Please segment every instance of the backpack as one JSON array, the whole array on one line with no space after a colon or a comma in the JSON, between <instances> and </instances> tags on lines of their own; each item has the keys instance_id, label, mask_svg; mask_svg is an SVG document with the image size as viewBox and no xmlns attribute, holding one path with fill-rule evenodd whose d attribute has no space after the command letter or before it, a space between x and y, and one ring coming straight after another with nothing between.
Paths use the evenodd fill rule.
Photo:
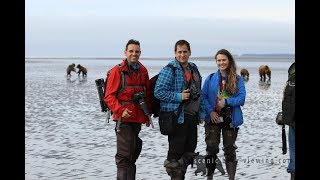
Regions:
<instances>
[{"instance_id":1,"label":"backpack","mask_svg":"<svg viewBox=\"0 0 320 180\"><path fill-rule=\"evenodd\" d=\"M211 79L214 74L215 73L211 73L210 76L209 80L210 79L211 81Z\"/></svg>"},{"instance_id":2,"label":"backpack","mask_svg":"<svg viewBox=\"0 0 320 180\"><path fill-rule=\"evenodd\" d=\"M106 92L106 88L108 80L108 77L110 73L111 69L107 71L106 79L104 80L103 78L97 79L95 81L98 92L100 103L102 113L103 112L107 112L109 114L110 112L111 116L113 113L108 106L104 101L105 94ZM116 65L120 68L121 76L121 89L125 86L124 77L125 79L124 74L121 68L121 66L120 64ZM108 118L110 118L110 115L108 115Z\"/></svg>"},{"instance_id":3,"label":"backpack","mask_svg":"<svg viewBox=\"0 0 320 180\"><path fill-rule=\"evenodd\" d=\"M288 125L292 127L295 127L295 63L294 63L289 67L288 74L288 80L287 80L283 95L282 106L282 123L286 125Z\"/></svg>"},{"instance_id":4,"label":"backpack","mask_svg":"<svg viewBox=\"0 0 320 180\"><path fill-rule=\"evenodd\" d=\"M153 117L159 117L160 109L160 100L155 97L154 95L154 91L157 79L158 79L159 74L158 74L154 76L150 79L150 87L151 91L150 96L150 100L152 107L152 111ZM175 67L171 64L166 65L169 67L173 70L173 73L175 73L176 67Z\"/></svg>"}]
</instances>

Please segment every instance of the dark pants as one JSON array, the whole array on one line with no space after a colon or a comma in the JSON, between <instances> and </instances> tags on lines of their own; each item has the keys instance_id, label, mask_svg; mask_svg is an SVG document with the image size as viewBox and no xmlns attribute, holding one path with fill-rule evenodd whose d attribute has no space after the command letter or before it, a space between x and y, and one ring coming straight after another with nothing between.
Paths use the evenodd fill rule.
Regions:
<instances>
[{"instance_id":1,"label":"dark pants","mask_svg":"<svg viewBox=\"0 0 320 180\"><path fill-rule=\"evenodd\" d=\"M219 146L221 137L221 133L222 131L223 143L223 149L226 162L227 161L235 161L236 159L236 151L237 147L235 144L238 132L238 128L230 128L217 125L205 125L205 138L206 146L207 144L206 150L209 155L217 155L219 151Z\"/></svg>"},{"instance_id":2,"label":"dark pants","mask_svg":"<svg viewBox=\"0 0 320 180\"><path fill-rule=\"evenodd\" d=\"M168 161L169 160L176 159L176 160L180 159L185 152L194 152L196 148L197 144L197 127L198 121L196 116L192 116L185 114L184 124L178 124L175 133L171 135L168 135L169 148L167 156Z\"/></svg>"},{"instance_id":3,"label":"dark pants","mask_svg":"<svg viewBox=\"0 0 320 180\"><path fill-rule=\"evenodd\" d=\"M205 137L207 156L214 158L213 163L208 168L208 173L212 175L216 167L215 160L219 151L219 146L221 137L221 133L222 131L223 145L223 149L225 158L225 162L227 167L227 171L229 176L229 179L234 179L235 170L237 162L236 155L236 151L237 147L235 144L239 128L231 128L226 126L222 124L209 124L211 125L206 124L205 127Z\"/></svg>"},{"instance_id":4,"label":"dark pants","mask_svg":"<svg viewBox=\"0 0 320 180\"><path fill-rule=\"evenodd\" d=\"M120 130L118 133L116 130L117 144L117 152L115 156L115 159L117 167L117 180L134 180L135 178L136 168L135 163L140 154L142 147L142 141L138 136L141 129L141 124L137 123L128 123L122 122L120 125Z\"/></svg>"},{"instance_id":5,"label":"dark pants","mask_svg":"<svg viewBox=\"0 0 320 180\"><path fill-rule=\"evenodd\" d=\"M193 158L197 155L194 152L196 148L197 144L197 129L198 119L197 115L191 116L193 115L184 114L185 119L183 124L178 124L176 130L174 134L168 135L169 148L167 156L167 160L165 162L166 172L170 175L172 179L184 179L184 175L186 172L187 166L193 162Z\"/></svg>"}]
</instances>

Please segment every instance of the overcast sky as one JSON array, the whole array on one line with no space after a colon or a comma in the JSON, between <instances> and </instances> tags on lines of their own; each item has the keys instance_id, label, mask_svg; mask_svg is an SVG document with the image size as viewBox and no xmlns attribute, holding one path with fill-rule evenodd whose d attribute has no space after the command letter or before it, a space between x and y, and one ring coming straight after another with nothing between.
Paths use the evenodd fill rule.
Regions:
<instances>
[{"instance_id":1,"label":"overcast sky","mask_svg":"<svg viewBox=\"0 0 320 180\"><path fill-rule=\"evenodd\" d=\"M25 43L26 57L53 56L57 57L68 56L122 57L126 42L132 38L141 42L142 57L170 57L174 55L174 45L177 40L184 39L190 42L191 46L192 56L211 56L219 49L226 48L234 54L259 53L267 54L272 53L295 53L295 0L156 0L115 0L111 1L107 0L25 0L25 29L26 39Z\"/></svg>"}]
</instances>

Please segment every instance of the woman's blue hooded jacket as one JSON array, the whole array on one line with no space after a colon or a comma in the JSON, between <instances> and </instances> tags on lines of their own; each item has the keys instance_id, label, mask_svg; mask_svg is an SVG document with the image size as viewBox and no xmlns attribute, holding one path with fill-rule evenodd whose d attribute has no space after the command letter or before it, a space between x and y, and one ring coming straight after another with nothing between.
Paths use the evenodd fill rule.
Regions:
<instances>
[{"instance_id":1,"label":"woman's blue hooded jacket","mask_svg":"<svg viewBox=\"0 0 320 180\"><path fill-rule=\"evenodd\" d=\"M219 70L220 72L219 68L210 79L210 75L206 78L202 88L202 95L203 101L205 105L206 115L205 119L208 124L212 123L211 122L210 118L210 114L215 108L217 96L219 88L220 76ZM235 128L239 126L243 123L243 116L242 111L240 106L243 106L245 102L246 92L244 82L242 77L238 75L238 91L235 93L230 97L226 99L227 104L233 107L232 118L232 127Z\"/></svg>"}]
</instances>

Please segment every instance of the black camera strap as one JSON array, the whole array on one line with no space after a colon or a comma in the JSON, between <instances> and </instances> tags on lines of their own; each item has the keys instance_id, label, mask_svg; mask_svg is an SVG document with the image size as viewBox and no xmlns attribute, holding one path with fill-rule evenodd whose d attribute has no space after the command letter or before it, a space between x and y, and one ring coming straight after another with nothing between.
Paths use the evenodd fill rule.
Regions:
<instances>
[{"instance_id":1,"label":"black camera strap","mask_svg":"<svg viewBox=\"0 0 320 180\"><path fill-rule=\"evenodd\" d=\"M187 85L187 89L189 89L192 83L195 83L194 72L193 67L189 64L191 63L188 63L188 67L190 70L190 79L187 78L185 70L181 65L180 63L180 65L182 68L183 73L185 77Z\"/></svg>"},{"instance_id":2,"label":"black camera strap","mask_svg":"<svg viewBox=\"0 0 320 180\"><path fill-rule=\"evenodd\" d=\"M287 146L286 141L287 143L286 138L285 125L282 125L282 153L285 154L287 153Z\"/></svg>"}]
</instances>

